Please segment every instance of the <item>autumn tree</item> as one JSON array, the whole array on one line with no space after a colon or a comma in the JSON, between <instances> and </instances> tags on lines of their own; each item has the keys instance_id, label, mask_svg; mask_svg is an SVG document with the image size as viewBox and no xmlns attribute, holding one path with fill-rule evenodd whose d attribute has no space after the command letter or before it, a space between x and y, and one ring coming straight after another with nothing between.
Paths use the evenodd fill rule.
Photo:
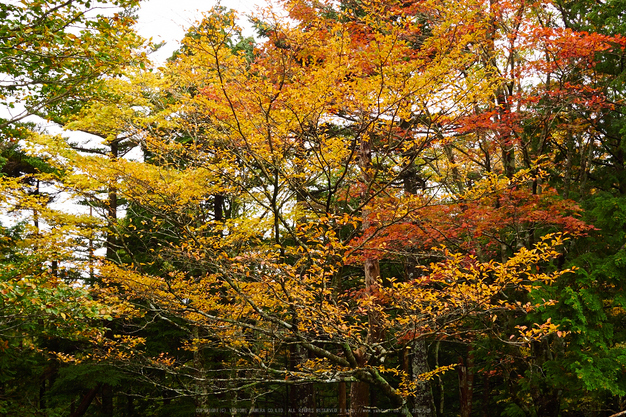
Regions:
<instances>
[{"instance_id":1,"label":"autumn tree","mask_svg":"<svg viewBox=\"0 0 626 417\"><path fill-rule=\"evenodd\" d=\"M146 228L160 238L147 254L135 257L127 244L131 265L108 263L99 270L110 285L101 296L173 324L188 335L184 348L192 352L229 351L231 356L215 369L204 368L201 361L175 354L143 359L146 367L174 373L189 384L169 388L182 394L238 392L235 399L251 406L278 385L351 383L351 412L359 416L371 406L389 407L419 415L433 412L409 410L408 399L426 376L402 367L396 358L415 342L484 333L499 315L522 316L543 302L525 302L523 307L499 295L518 301L540 282L549 283L566 271L547 268L562 240L558 235L542 238L551 228L580 233L587 226L568 215L577 209L566 200L550 214L535 210L547 201L524 192L523 186L541 178L537 171L510 172L512 153L488 161L492 169L468 175L473 169L471 135L478 129L468 124L480 109L491 110L504 78L486 63L479 47L491 36L492 24L481 3L427 2L410 5L371 3L360 8L318 9L306 3L286 3L293 25L273 15L266 16L268 39L250 55L232 50L233 15L216 9L185 39L184 50L163 72L163 81L153 95L167 98L139 137L151 163L112 158L73 156L69 147L63 149L76 178L86 178L94 187L105 186L114 178L118 193L130 202L134 212L117 238L122 246ZM526 237L517 233L504 251L497 238L528 223L544 225L526 245L516 244ZM556 329L550 323L522 333L529 340ZM411 256L413 274L398 274L398 266ZM486 133L480 140L490 147L500 136ZM369 386L385 396L370 404ZM307 352L291 365L286 357L294 352ZM450 368L436 367L431 376ZM452 249L434 249L443 244Z\"/></svg>"},{"instance_id":2,"label":"autumn tree","mask_svg":"<svg viewBox=\"0 0 626 417\"><path fill-rule=\"evenodd\" d=\"M545 341L537 350L545 378L535 375L524 382L522 392L550 392L552 407L564 412L580 408L580 396L584 395L586 412L601 407L617 412L624 408L617 397L623 388L622 376L614 371L622 367L620 342L623 338L620 263L620 244L621 180L621 147L622 99L621 65L617 63L623 54L623 31L618 2L594 5L587 2L556 2L558 13L552 14L553 24L563 25L565 30L579 35L565 50L569 53L560 61L552 60L552 66L560 69L545 85L548 91L535 107L535 113L556 127L555 134L542 142L555 162L552 182L562 194L579 201L585 220L597 227L590 236L571 246L563 263L571 262L579 267L578 274L542 291L542 296L552 296L559 303L543 312L543 317L550 316L565 330L571 331L564 344L556 341ZM559 390L563 384L569 384L570 390ZM537 116L529 126L537 126Z\"/></svg>"},{"instance_id":3,"label":"autumn tree","mask_svg":"<svg viewBox=\"0 0 626 417\"><path fill-rule=\"evenodd\" d=\"M2 20L0 27L0 72L7 75L0 88L3 105L10 109L15 109L15 113L10 112L0 127L4 128L30 114L44 115L49 114L63 115L68 113L72 107L91 95L90 91L96 87L102 75L118 75L121 67L133 60L131 48L139 46L139 40L130 27L133 19L126 13L120 13L121 8L137 7L138 1L105 1L91 2L79 0L61 1L45 1L35 0L16 3L11 2L0 5ZM114 9L108 15L102 14L102 8Z\"/></svg>"},{"instance_id":4,"label":"autumn tree","mask_svg":"<svg viewBox=\"0 0 626 417\"><path fill-rule=\"evenodd\" d=\"M563 394L564 381L579 376L577 388L598 399L622 394L621 367L620 235L621 225L619 125L619 81L607 72L624 45L616 31L587 26L598 17L560 3L497 1L483 2L284 2L282 10L269 10L256 21L265 40L253 46L241 37L232 12L215 7L188 33L179 52L159 72L127 71L125 78L110 79L71 116L51 108L48 114L72 128L95 134L103 141L100 149L73 148L60 138L31 135L52 171L63 174L64 187L102 211L86 228L59 218L41 202L23 205L58 225L57 241L47 236L40 242L58 248L69 235L106 231L107 256L93 270L99 297L112 305L111 313L127 319L96 344L90 357L124 364L171 395L194 397L197 415L207 414L208 404L253 408L272 400L276 406L315 407L326 392L356 416L378 407L420 416L457 412L464 417L493 406L506 415L557 415L577 407L576 394ZM144 160L122 158L123 148L141 147ZM609 256L592 255L585 241L609 247ZM159 330L172 336L167 340L153 336ZM127 201L125 216L118 210L120 201ZM599 281L608 283L601 292L593 286ZM134 338L120 335L133 327Z\"/></svg>"},{"instance_id":5,"label":"autumn tree","mask_svg":"<svg viewBox=\"0 0 626 417\"><path fill-rule=\"evenodd\" d=\"M83 386L74 386L68 395L58 395L60 387L69 387L56 356L79 355L89 342L100 338L111 309L94 300L88 290L81 285L88 270L89 243L97 239L102 222L96 217L60 211L53 203L71 199L63 182L65 173L57 160L58 152L44 154L39 144L50 142L47 133L32 122L24 123L26 116L34 115L63 124L90 99L99 96L105 78L119 76L126 65L144 63L146 54L139 50L144 41L134 33L131 9L139 3L134 1L40 1L6 2L0 5L0 71L3 75L0 96L5 113L0 121L0 164L2 171L0 181L2 213L11 215L19 233L3 238L3 248L12 246L11 255L2 259L1 339L3 344L3 411L24 414L71 412L75 416L83 414L94 396L82 394ZM19 367L19 361L33 365L26 374ZM10 359L21 358L16 364ZM74 409L78 397L78 409Z\"/></svg>"}]
</instances>

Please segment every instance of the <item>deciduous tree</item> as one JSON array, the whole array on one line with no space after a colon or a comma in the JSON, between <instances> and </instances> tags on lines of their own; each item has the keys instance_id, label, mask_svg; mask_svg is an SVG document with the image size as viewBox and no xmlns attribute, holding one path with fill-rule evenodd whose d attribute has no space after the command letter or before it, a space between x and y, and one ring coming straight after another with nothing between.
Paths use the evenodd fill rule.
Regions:
<instances>
[{"instance_id":1,"label":"deciduous tree","mask_svg":"<svg viewBox=\"0 0 626 417\"><path fill-rule=\"evenodd\" d=\"M236 390L250 401L275 384L353 383L352 411L356 416L371 405L364 387L374 386L388 398L381 401L408 414L407 399L418 385L415 375L390 359L417 341L484 333L499 314L524 315L541 303L510 303L501 293L519 302L538 282L551 282L566 271L553 271L545 264L555 256L560 236L541 238L551 227L582 234L587 226L574 218L576 206L566 201L544 213L536 208L559 197L548 192L536 197L523 186L539 177L530 170L514 174L501 158L489 162L494 169L463 180L472 165L472 147L456 140L460 132L475 132L467 125L479 107L491 109L502 80L475 50L488 39L490 24L480 3L418 3L412 14L403 14L400 5L374 3L346 11L323 9L336 15L331 19L306 3L286 4L297 24L268 19L268 40L250 56L235 52L229 43L235 27L231 13L209 12L163 75L165 82L156 93L172 98L154 121L165 130L146 129L142 140L152 163L92 158L98 171L81 166L96 185L116 179L118 190L137 210L133 220L167 236L143 264L102 266L101 271L112 286L104 293L112 301L136 303L149 314L174 323L188 334L187 349L198 352L212 348L229 350L234 358L217 369L198 369L199 361L176 362L176 355L157 358L148 365L189 377L188 395L193 393L200 375L205 381L202 388L217 393ZM394 268L404 255L418 259L412 276L395 275ZM295 346L308 352L294 367L287 366L284 358ZM529 341L556 328L549 323L521 333ZM519 229L530 223L538 225L530 242ZM506 249L494 245L511 234L515 236ZM217 196L230 214L217 216ZM443 243L464 254L431 249ZM125 235L144 227L128 223Z\"/></svg>"}]
</instances>

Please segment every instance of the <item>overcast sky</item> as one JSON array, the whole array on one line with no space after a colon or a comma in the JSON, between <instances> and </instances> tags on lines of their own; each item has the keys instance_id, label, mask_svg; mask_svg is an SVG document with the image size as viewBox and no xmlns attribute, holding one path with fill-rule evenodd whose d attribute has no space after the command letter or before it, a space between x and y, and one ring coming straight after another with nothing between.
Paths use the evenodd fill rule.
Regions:
<instances>
[{"instance_id":1,"label":"overcast sky","mask_svg":"<svg viewBox=\"0 0 626 417\"><path fill-rule=\"evenodd\" d=\"M139 11L139 21L136 27L139 33L146 38L152 38L155 43L165 41L166 45L150 57L155 61L161 63L173 53L178 47L178 43L183 37L187 28L197 21L201 14L217 4L217 0L144 0ZM221 5L238 11L239 19L238 24L244 28L244 34L248 36L252 35L252 31L245 16L256 10L257 5L265 5L265 0L221 0Z\"/></svg>"}]
</instances>

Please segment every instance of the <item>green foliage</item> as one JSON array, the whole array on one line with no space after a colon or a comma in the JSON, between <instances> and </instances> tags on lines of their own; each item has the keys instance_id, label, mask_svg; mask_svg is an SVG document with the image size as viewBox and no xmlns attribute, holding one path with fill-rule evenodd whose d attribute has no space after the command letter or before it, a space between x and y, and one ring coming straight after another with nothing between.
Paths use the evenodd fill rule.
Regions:
<instances>
[{"instance_id":1,"label":"green foliage","mask_svg":"<svg viewBox=\"0 0 626 417\"><path fill-rule=\"evenodd\" d=\"M530 295L535 299L546 299L555 300L553 305L545 306L530 316L531 321L540 322L550 318L562 333L543 342L544 346L535 352L526 374L530 373L535 366L541 373L534 372L535 382L526 377L526 384L519 382L519 389L526 394L528 399L532 398L533 389L543 392L558 390L562 412L571 413L580 408L583 394L585 407L592 408L599 404L606 404L626 394L626 299L624 295L626 268L624 246L626 219L626 198L603 191L587 199L585 215L587 220L597 228L587 236L570 245L567 261L577 268L575 273L564 276L554 285L541 287ZM530 410L533 406L533 400L526 403Z\"/></svg>"},{"instance_id":2,"label":"green foliage","mask_svg":"<svg viewBox=\"0 0 626 417\"><path fill-rule=\"evenodd\" d=\"M207 30L217 30L226 37L227 47L235 54L240 54L246 57L248 62L252 62L254 55L254 51L255 41L254 37L243 37L240 27L235 27L227 33L222 29L217 28L227 20L234 19L235 11L218 5L196 26L190 28L185 35L185 38L180 49L174 52L168 61L175 61L180 55L193 54L193 49L188 47L191 41L201 39L201 33ZM252 21L259 35L264 37L268 29L268 25L254 19ZM217 22L212 19L219 19Z\"/></svg>"},{"instance_id":3,"label":"green foliage","mask_svg":"<svg viewBox=\"0 0 626 417\"><path fill-rule=\"evenodd\" d=\"M12 108L26 108L24 112L18 111L15 117L0 122L0 129L4 129L29 114L39 114L51 118L65 118L79 107L97 86L102 75L119 75L121 67L136 59L131 50L143 42L130 30L131 18L123 14L113 12L115 8L135 7L139 0L68 0L28 0L20 2L4 2L0 4L0 72L9 78L0 85L0 105ZM102 14L94 15L96 10L111 8L109 16Z\"/></svg>"}]
</instances>

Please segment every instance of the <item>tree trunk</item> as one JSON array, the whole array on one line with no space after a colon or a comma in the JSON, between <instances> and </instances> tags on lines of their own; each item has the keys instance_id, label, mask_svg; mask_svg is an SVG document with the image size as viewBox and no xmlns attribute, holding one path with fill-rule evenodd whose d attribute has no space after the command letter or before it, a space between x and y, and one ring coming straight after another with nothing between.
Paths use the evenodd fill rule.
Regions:
<instances>
[{"instance_id":1,"label":"tree trunk","mask_svg":"<svg viewBox=\"0 0 626 417\"><path fill-rule=\"evenodd\" d=\"M343 381L339 383L338 404L338 416L343 417L348 417L347 396L347 391L346 382Z\"/></svg>"},{"instance_id":2,"label":"tree trunk","mask_svg":"<svg viewBox=\"0 0 626 417\"><path fill-rule=\"evenodd\" d=\"M490 390L489 375L486 373L484 376L483 390L482 407L482 416L485 417L489 417L491 413L490 412L489 406L490 396Z\"/></svg>"},{"instance_id":3,"label":"tree trunk","mask_svg":"<svg viewBox=\"0 0 626 417\"><path fill-rule=\"evenodd\" d=\"M360 166L362 174L363 191L362 196L364 204L370 198L369 190L374 180L374 172L371 159L372 147L371 139L365 135L361 137L360 152ZM351 383L350 402L350 417L356 417L364 416L369 413L370 399L368 382L360 381ZM367 296L371 296L376 294L378 290L380 279L380 268L379 261L369 253L366 253L364 263L364 291ZM369 308L368 313L368 328L367 343L371 344L381 339L382 335L382 330L379 315L375 308ZM370 229L373 225L370 211L366 206L362 212L362 230L364 235L371 233ZM355 356L359 367L365 366L366 362L364 352L356 351Z\"/></svg>"},{"instance_id":4,"label":"tree trunk","mask_svg":"<svg viewBox=\"0 0 626 417\"><path fill-rule=\"evenodd\" d=\"M126 398L126 408L125 412L127 417L134 417L135 415L134 400L132 396L127 395Z\"/></svg>"},{"instance_id":5,"label":"tree trunk","mask_svg":"<svg viewBox=\"0 0 626 417\"><path fill-rule=\"evenodd\" d=\"M113 401L114 397L112 385L108 384L103 384L101 392L102 400L102 417L112 417L114 413L114 406Z\"/></svg>"},{"instance_id":6,"label":"tree trunk","mask_svg":"<svg viewBox=\"0 0 626 417\"><path fill-rule=\"evenodd\" d=\"M419 379L420 375L424 374L430 371L428 363L428 351L426 343L423 339L416 339L413 344L413 352L411 366L412 377L416 384L416 393L413 402L413 408L412 412L415 417L435 417L435 412L434 401L431 388L430 383Z\"/></svg>"},{"instance_id":7,"label":"tree trunk","mask_svg":"<svg viewBox=\"0 0 626 417\"><path fill-rule=\"evenodd\" d=\"M302 413L303 414L314 416L316 407L315 398L314 384L310 383L305 383L303 384L290 386L289 407L290 409L299 410L313 410ZM292 345L290 348L290 370L296 370L298 365L306 361L308 351L306 351L301 345Z\"/></svg>"},{"instance_id":8,"label":"tree trunk","mask_svg":"<svg viewBox=\"0 0 626 417\"><path fill-rule=\"evenodd\" d=\"M206 379L206 375L204 359L201 345L199 343L198 346L193 352L193 361L196 375L194 400L196 408L195 415L197 417L201 417L208 416L209 414L210 405L208 399L208 393ZM200 338L200 330L198 326L194 326L193 331L193 338L197 340Z\"/></svg>"},{"instance_id":9,"label":"tree trunk","mask_svg":"<svg viewBox=\"0 0 626 417\"><path fill-rule=\"evenodd\" d=\"M460 365L458 369L459 377L460 401L461 417L470 417L472 408L473 391L474 369L473 371L474 357L472 350L468 354L466 362L462 357L459 358L460 362Z\"/></svg>"},{"instance_id":10,"label":"tree trunk","mask_svg":"<svg viewBox=\"0 0 626 417\"><path fill-rule=\"evenodd\" d=\"M98 385L92 389L85 395L76 409L69 417L80 417L84 415L88 408L91 403L96 396L101 387L101 384Z\"/></svg>"},{"instance_id":11,"label":"tree trunk","mask_svg":"<svg viewBox=\"0 0 626 417\"><path fill-rule=\"evenodd\" d=\"M110 185L108 193L108 197L106 210L106 214L109 230L106 237L106 260L114 260L115 256L115 237L112 229L114 226L117 219L118 201L117 189L114 185ZM113 141L110 145L110 158L115 161L119 155L119 147L117 141Z\"/></svg>"},{"instance_id":12,"label":"tree trunk","mask_svg":"<svg viewBox=\"0 0 626 417\"><path fill-rule=\"evenodd\" d=\"M410 373L411 377L416 383L416 390L415 397L410 401L412 414L417 417L431 417L435 415L435 407L431 387L428 381L420 381L419 376L430 371L428 363L428 350L425 340L418 338L412 342L412 355L407 348L403 356L403 368L405 372ZM403 188L406 193L414 195L418 193L418 186L425 183L415 166L411 162L411 165L405 167L403 177L402 175ZM409 281L418 277L421 274L417 267L417 263L413 256L408 256L405 260L404 264L405 274L405 280ZM457 184L461 192L463 184L459 177L458 169L454 165L454 157L450 145L444 145L445 152L453 166L452 170L453 174L453 179Z\"/></svg>"},{"instance_id":13,"label":"tree trunk","mask_svg":"<svg viewBox=\"0 0 626 417\"><path fill-rule=\"evenodd\" d=\"M369 383L365 382L354 382L351 384L350 399L350 417L361 417L369 415L369 399L370 401Z\"/></svg>"}]
</instances>

